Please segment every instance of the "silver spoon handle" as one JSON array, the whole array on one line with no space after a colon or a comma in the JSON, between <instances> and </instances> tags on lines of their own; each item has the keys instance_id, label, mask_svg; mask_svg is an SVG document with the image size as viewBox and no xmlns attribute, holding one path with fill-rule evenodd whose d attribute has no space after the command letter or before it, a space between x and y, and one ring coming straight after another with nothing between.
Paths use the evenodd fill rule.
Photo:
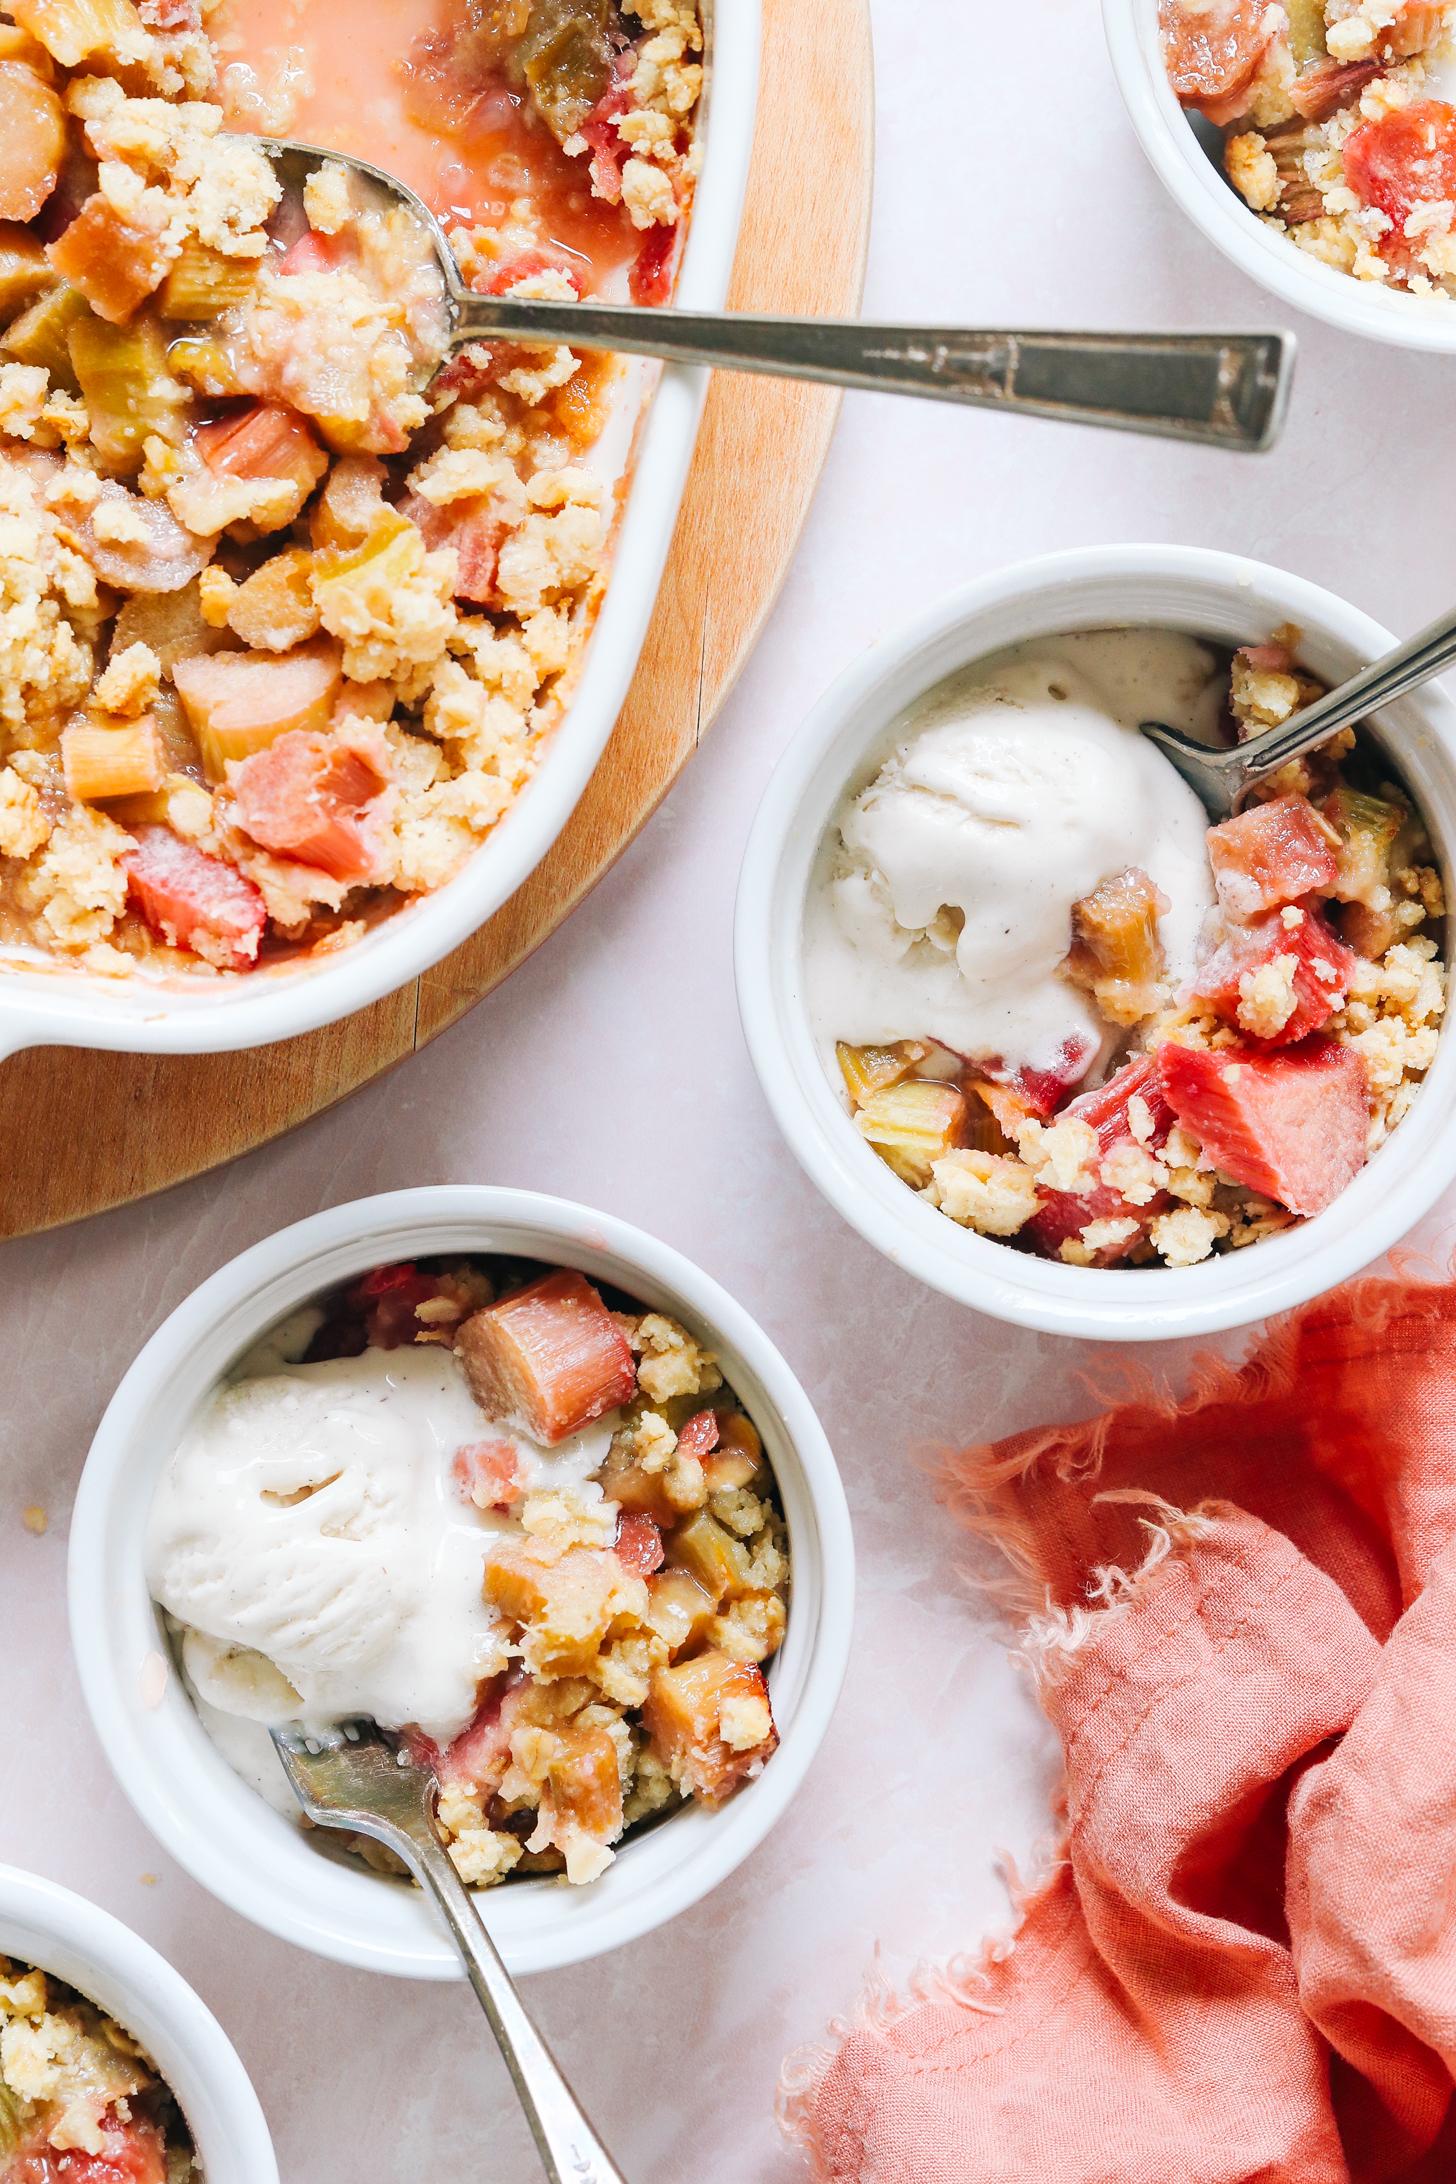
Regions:
<instances>
[{"instance_id":1,"label":"silver spoon handle","mask_svg":"<svg viewBox=\"0 0 1456 2184\"><path fill-rule=\"evenodd\" d=\"M737 314L484 297L466 292L460 298L455 343L502 337L526 343L547 341L875 391L915 395L1252 451L1269 446L1283 422L1294 355L1293 339L1282 335L1124 335L983 331Z\"/></svg>"},{"instance_id":2,"label":"silver spoon handle","mask_svg":"<svg viewBox=\"0 0 1456 2184\"><path fill-rule=\"evenodd\" d=\"M1295 715L1288 721L1241 745L1237 753L1243 782L1250 786L1289 761L1324 743L1341 729L1355 724L1427 682L1456 660L1456 616L1447 614L1349 681Z\"/></svg>"},{"instance_id":3,"label":"silver spoon handle","mask_svg":"<svg viewBox=\"0 0 1456 2184\"><path fill-rule=\"evenodd\" d=\"M483 1923L470 1891L461 1880L445 1848L427 1822L417 1828L392 1831L389 1838L441 1910L498 2043L551 2184L626 2184L624 2177L593 2128L551 2052L529 2016Z\"/></svg>"}]
</instances>

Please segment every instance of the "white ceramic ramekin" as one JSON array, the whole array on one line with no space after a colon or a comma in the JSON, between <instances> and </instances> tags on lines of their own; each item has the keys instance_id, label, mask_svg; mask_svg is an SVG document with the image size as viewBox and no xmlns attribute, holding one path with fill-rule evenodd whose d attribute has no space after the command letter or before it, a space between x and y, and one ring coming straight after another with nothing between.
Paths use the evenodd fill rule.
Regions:
<instances>
[{"instance_id":1,"label":"white ceramic ramekin","mask_svg":"<svg viewBox=\"0 0 1456 2184\"><path fill-rule=\"evenodd\" d=\"M559 836L594 772L630 688L656 600L695 443L708 374L673 366L664 370L638 438L629 491L614 547L611 578L571 704L534 779L481 848L445 887L408 905L339 955L238 980L162 986L140 978L118 981L58 968L0 969L0 1057L29 1046L58 1045L151 1053L232 1051L303 1034L362 1009L434 965L487 921L520 887ZM726 302L746 190L757 103L761 0L730 0L713 11L710 85L703 125L704 161L675 301L682 308L717 309Z\"/></svg>"},{"instance_id":2,"label":"white ceramic ramekin","mask_svg":"<svg viewBox=\"0 0 1456 2184\"><path fill-rule=\"evenodd\" d=\"M184 1980L150 1946L109 1914L68 1890L10 1867L0 1867L0 1955L52 1974L95 2003L141 2044L174 2094L193 2135L206 2184L278 2184L279 2173L263 2112L240 2060L216 2019Z\"/></svg>"},{"instance_id":3,"label":"white ceramic ramekin","mask_svg":"<svg viewBox=\"0 0 1456 2184\"><path fill-rule=\"evenodd\" d=\"M642 1936L707 1895L764 1839L798 1790L832 1715L847 1663L853 1612L853 1541L846 1501L830 1449L809 1400L774 1346L737 1303L681 1255L616 1219L542 1195L483 1187L440 1187L387 1195L330 1210L270 1238L224 1267L164 1322L130 1370L106 1413L88 1458L73 1517L69 1578L72 1639L90 1716L124 1790L174 1858L232 1908L283 1938L348 1964L404 1976L445 1980L460 1975L455 1953L419 1892L325 1858L233 1772L210 1741L175 1674L156 1704L155 1658L164 1642L143 1574L144 1537L154 1484L195 1404L265 1329L306 1300L376 1265L419 1254L501 1251L576 1267L678 1317L709 1343L764 1438L788 1519L793 1575L786 1645L767 1671L782 1743L762 1774L716 1812L692 1804L625 1846L603 1879L576 1891L547 1880L510 1883L481 1899L491 1934L518 1974L578 1962Z\"/></svg>"},{"instance_id":4,"label":"white ceramic ramekin","mask_svg":"<svg viewBox=\"0 0 1456 2184\"><path fill-rule=\"evenodd\" d=\"M1157 0L1103 0L1104 25L1114 70L1135 131L1153 167L1178 204L1224 255L1281 300L1343 330L1398 346L1440 353L1456 353L1456 304L1444 299L1419 297L1360 280L1317 261L1252 211L1209 157L1169 84L1160 40Z\"/></svg>"},{"instance_id":5,"label":"white ceramic ramekin","mask_svg":"<svg viewBox=\"0 0 1456 2184\"><path fill-rule=\"evenodd\" d=\"M1133 546L1072 552L1026 563L953 594L866 654L828 693L782 759L758 813L742 869L736 919L736 976L744 1032L765 1093L791 1148L831 1204L892 1261L954 1299L1009 1322L1086 1339L1129 1341L1195 1336L1250 1323L1325 1291L1376 1258L1423 1217L1456 1175L1456 1034L1448 1030L1414 1108L1350 1188L1322 1215L1267 1241L1187 1269L1080 1269L1040 1259L957 1227L901 1183L859 1136L815 1049L800 971L803 909L817 849L846 791L902 709L958 669L1022 639L1113 626L1172 628L1237 646L1292 622L1305 633L1301 657L1314 672L1336 683L1393 645L1391 634L1337 596L1278 569L1217 552ZM1439 689L1430 688L1383 713L1377 728L1424 813L1449 882L1456 831L1456 709Z\"/></svg>"}]
</instances>

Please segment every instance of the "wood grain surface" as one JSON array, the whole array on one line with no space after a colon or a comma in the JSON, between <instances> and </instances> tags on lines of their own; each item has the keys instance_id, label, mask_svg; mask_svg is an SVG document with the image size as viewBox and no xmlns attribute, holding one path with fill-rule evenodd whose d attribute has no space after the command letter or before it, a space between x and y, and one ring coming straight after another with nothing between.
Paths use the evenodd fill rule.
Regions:
<instances>
[{"instance_id":1,"label":"wood grain surface","mask_svg":"<svg viewBox=\"0 0 1456 2184\"><path fill-rule=\"evenodd\" d=\"M780 591L826 456L840 401L835 391L728 376L714 382L664 582L632 691L599 768L562 836L532 877L486 926L427 975L350 1019L293 1041L234 1055L151 1057L61 1049L37 1049L0 1064L0 1238L29 1233L139 1198L233 1158L288 1130L411 1055L489 993L567 916L633 839L686 765L729 691ZM852 315L861 295L873 187L873 70L867 0L766 0L762 89L749 197L731 298L737 308Z\"/></svg>"}]
</instances>

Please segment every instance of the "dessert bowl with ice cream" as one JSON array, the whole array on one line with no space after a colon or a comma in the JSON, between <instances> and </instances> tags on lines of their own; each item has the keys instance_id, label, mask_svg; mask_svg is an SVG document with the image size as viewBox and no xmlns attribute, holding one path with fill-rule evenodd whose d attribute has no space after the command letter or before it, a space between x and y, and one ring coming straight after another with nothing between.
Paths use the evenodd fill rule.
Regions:
<instances>
[{"instance_id":1,"label":"dessert bowl with ice cream","mask_svg":"<svg viewBox=\"0 0 1456 2184\"><path fill-rule=\"evenodd\" d=\"M1228 257L1285 300L1352 331L1404 346L1448 352L1456 348L1456 215L1456 9L1451 0L1103 0L1109 48L1126 105L1148 158L1181 206Z\"/></svg>"},{"instance_id":2,"label":"dessert bowl with ice cream","mask_svg":"<svg viewBox=\"0 0 1456 2184\"><path fill-rule=\"evenodd\" d=\"M746 857L738 915L738 991L750 1048L779 1121L814 1178L873 1242L951 1295L1030 1324L1111 1338L1211 1331L1303 1299L1375 1257L1427 1210L1451 1175L1445 876L1455 786L1445 699L1422 693L1269 780L1240 814L1218 826L1138 723L1157 719L1216 745L1276 724L1388 646L1383 632L1314 586L1230 556L1119 548L1030 564L958 595L868 657L824 702L772 782Z\"/></svg>"},{"instance_id":3,"label":"dessert bowl with ice cream","mask_svg":"<svg viewBox=\"0 0 1456 2184\"><path fill-rule=\"evenodd\" d=\"M852 1580L848 1521L831 1457L805 1399L761 1334L702 1275L632 1231L552 1201L490 1190L436 1190L344 1208L271 1240L219 1274L155 1336L111 1406L90 1460L73 1531L72 1605L86 1693L124 1786L178 1857L237 1909L325 1954L417 1976L452 1976L457 1960L420 1896L379 1851L305 1831L267 1731L370 1719L436 1773L440 1830L514 1970L576 1960L656 1925L732 1870L788 1803L824 1727L843 1668ZM127 1570L105 1600L94 1582L103 1564Z\"/></svg>"}]
</instances>

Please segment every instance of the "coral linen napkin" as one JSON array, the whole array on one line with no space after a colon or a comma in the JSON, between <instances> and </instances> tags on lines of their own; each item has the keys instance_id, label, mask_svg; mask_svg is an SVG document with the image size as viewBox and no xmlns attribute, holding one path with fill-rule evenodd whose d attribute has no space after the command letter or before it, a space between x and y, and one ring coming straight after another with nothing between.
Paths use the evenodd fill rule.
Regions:
<instances>
[{"instance_id":1,"label":"coral linen napkin","mask_svg":"<svg viewBox=\"0 0 1456 2184\"><path fill-rule=\"evenodd\" d=\"M1028 1906L1016 1943L971 1979L862 2011L835 2051L786 2080L785 2122L832 2184L1430 2184L1456 2176L1456 1289L1366 1281L1321 1302L1276 1332L1242 1371L1207 1367L1185 1408L1131 1400L1092 1424L1031 1434L955 1459L951 1493L975 1528L1000 1542L1015 1569L1043 1702L1066 1748L1065 1838L1061 1863Z\"/></svg>"}]
</instances>

